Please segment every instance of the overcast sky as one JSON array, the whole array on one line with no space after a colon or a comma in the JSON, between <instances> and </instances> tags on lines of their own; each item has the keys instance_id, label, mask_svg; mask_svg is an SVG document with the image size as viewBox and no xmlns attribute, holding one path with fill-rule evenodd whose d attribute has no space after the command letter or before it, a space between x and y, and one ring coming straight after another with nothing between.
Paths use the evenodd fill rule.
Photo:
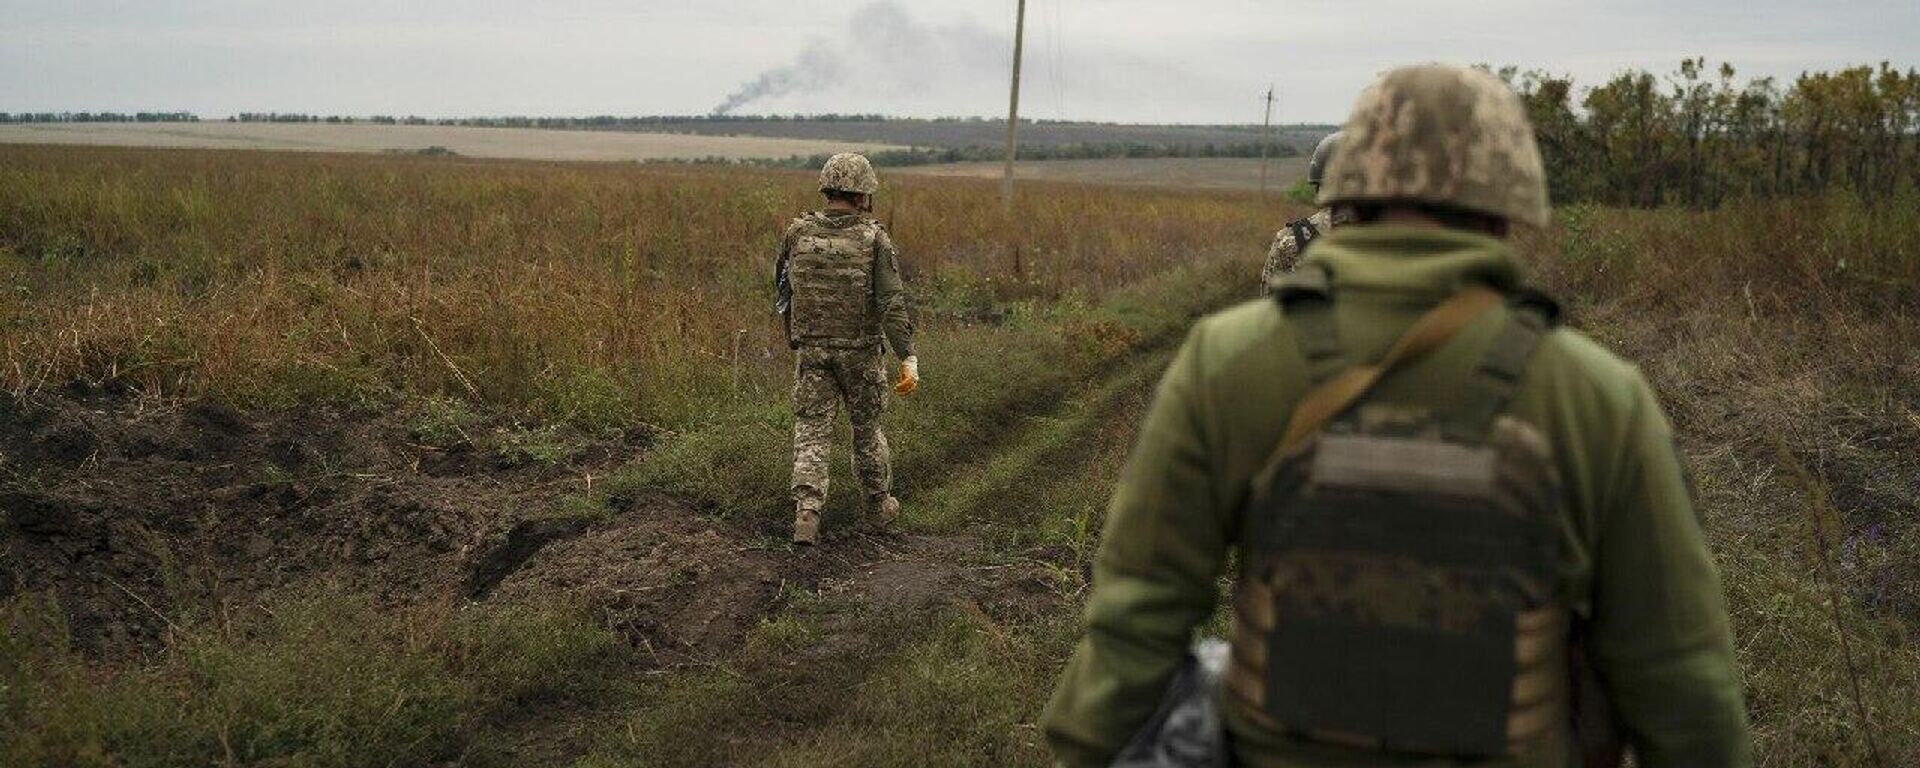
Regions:
<instances>
[{"instance_id":1,"label":"overcast sky","mask_svg":"<svg viewBox=\"0 0 1920 768\"><path fill-rule=\"evenodd\" d=\"M343 0L291 2L240 0L0 0L0 111L188 110L209 117L248 111L446 116L482 115L703 114L733 100L741 113L873 112L916 116L1004 114L1015 0ZM1889 60L1902 67L1920 66L1920 0L1482 0L1029 0L1023 116L1149 122L1257 122L1264 87L1278 84L1281 121L1333 122L1343 118L1354 94L1384 67L1422 61L1510 63L1574 76L1585 85L1634 65L1664 74L1690 55L1732 62L1743 74L1791 77L1804 70Z\"/></svg>"}]
</instances>

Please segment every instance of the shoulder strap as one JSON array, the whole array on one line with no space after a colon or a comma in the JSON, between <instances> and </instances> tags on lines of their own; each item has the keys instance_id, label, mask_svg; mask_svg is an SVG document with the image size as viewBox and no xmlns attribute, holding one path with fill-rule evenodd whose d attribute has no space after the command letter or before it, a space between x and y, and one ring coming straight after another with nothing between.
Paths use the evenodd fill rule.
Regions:
<instances>
[{"instance_id":1,"label":"shoulder strap","mask_svg":"<svg viewBox=\"0 0 1920 768\"><path fill-rule=\"evenodd\" d=\"M1279 280L1273 293L1295 334L1296 340L1307 365L1310 383L1317 386L1332 378L1346 367L1344 352L1339 343L1331 302L1331 277L1324 265L1310 264L1303 266Z\"/></svg>"},{"instance_id":2,"label":"shoulder strap","mask_svg":"<svg viewBox=\"0 0 1920 768\"><path fill-rule=\"evenodd\" d=\"M1415 321L1378 363L1350 368L1311 391L1296 407L1290 420L1287 432L1280 445L1280 453L1287 453L1367 393L1387 373L1401 364L1418 358L1442 345L1488 309L1500 303L1501 295L1490 288L1475 285L1465 288Z\"/></svg>"},{"instance_id":3,"label":"shoulder strap","mask_svg":"<svg viewBox=\"0 0 1920 768\"><path fill-rule=\"evenodd\" d=\"M1294 235L1296 252L1304 254L1305 249L1322 234L1313 222L1310 217L1289 221L1287 225Z\"/></svg>"},{"instance_id":4,"label":"shoulder strap","mask_svg":"<svg viewBox=\"0 0 1920 768\"><path fill-rule=\"evenodd\" d=\"M1492 342L1462 389L1462 396L1457 406L1441 416L1442 426L1451 439L1477 442L1487 436L1495 419L1503 412L1517 389L1535 349L1544 336L1557 323L1559 308L1551 299L1534 291L1520 291L1509 300L1510 316L1506 324Z\"/></svg>"},{"instance_id":5,"label":"shoulder strap","mask_svg":"<svg viewBox=\"0 0 1920 768\"><path fill-rule=\"evenodd\" d=\"M1487 310L1501 303L1502 295L1486 286L1473 285L1463 289L1416 320L1377 363L1349 368L1327 381L1316 384L1296 406L1291 416L1286 433L1255 480L1256 492L1270 486L1273 472L1298 446L1365 395L1384 375L1402 364L1419 358L1448 341Z\"/></svg>"}]
</instances>

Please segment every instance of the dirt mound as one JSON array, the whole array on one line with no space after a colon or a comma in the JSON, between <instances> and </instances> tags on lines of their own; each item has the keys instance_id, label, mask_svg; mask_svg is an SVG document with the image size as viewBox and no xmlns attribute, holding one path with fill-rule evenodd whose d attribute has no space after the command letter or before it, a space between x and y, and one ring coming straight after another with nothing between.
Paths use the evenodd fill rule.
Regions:
<instances>
[{"instance_id":1,"label":"dirt mound","mask_svg":"<svg viewBox=\"0 0 1920 768\"><path fill-rule=\"evenodd\" d=\"M691 509L663 497L652 497L605 522L551 542L526 559L522 566L503 576L488 595L488 600L543 601L561 595L586 605L599 614L608 627L624 635L663 666L693 660L710 660L740 638L779 596L792 573L788 566L793 557L778 543L746 540L720 522L696 516Z\"/></svg>"},{"instance_id":2,"label":"dirt mound","mask_svg":"<svg viewBox=\"0 0 1920 768\"><path fill-rule=\"evenodd\" d=\"M1047 598L1056 594L1045 568L1038 561L992 564L971 561L981 557L982 543L969 537L931 537L870 530L832 533L820 548L795 551L779 540L745 535L732 523L698 515L692 507L662 495L649 495L612 519L547 543L488 591L488 599L538 601L564 596L583 603L663 666L721 661L733 653L751 628L798 594L852 601L875 611L902 616L948 601L970 601L996 617L1030 613L1054 602Z\"/></svg>"},{"instance_id":3,"label":"dirt mound","mask_svg":"<svg viewBox=\"0 0 1920 768\"><path fill-rule=\"evenodd\" d=\"M0 401L0 598L29 591L55 597L79 646L104 656L157 647L170 627L250 605L284 587L327 582L398 605L430 600L566 601L587 607L661 667L724 660L759 622L801 593L855 601L873 610L901 616L950 601L966 601L997 617L1030 613L1058 599L1041 561L981 562L986 546L970 537L926 537L851 528L830 531L824 547L796 552L743 521L715 519L686 501L648 490L617 495L601 510L560 503L583 490L586 475L604 475L636 459L649 441L645 433L598 440L570 435L558 459L529 461L522 450L423 445L403 414L314 409L245 412L214 403L163 404L112 391L78 390L29 402Z\"/></svg>"},{"instance_id":4,"label":"dirt mound","mask_svg":"<svg viewBox=\"0 0 1920 768\"><path fill-rule=\"evenodd\" d=\"M540 514L577 487L584 472L604 473L638 451L629 441L573 438L560 459L542 462L465 445L446 448L416 442L403 415L315 408L248 413L215 403L167 404L109 390L75 388L54 397L0 402L0 597L22 592L47 593L59 600L78 645L97 652L152 646L167 626L232 605L244 605L280 586L326 580L397 603L459 595L495 532L510 529L518 518Z\"/></svg>"}]
</instances>

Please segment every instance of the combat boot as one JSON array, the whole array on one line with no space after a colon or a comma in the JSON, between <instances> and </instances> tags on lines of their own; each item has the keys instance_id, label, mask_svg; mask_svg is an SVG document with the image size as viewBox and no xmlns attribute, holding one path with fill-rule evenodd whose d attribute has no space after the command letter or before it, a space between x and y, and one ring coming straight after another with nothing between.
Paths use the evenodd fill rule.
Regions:
<instances>
[{"instance_id":1,"label":"combat boot","mask_svg":"<svg viewBox=\"0 0 1920 768\"><path fill-rule=\"evenodd\" d=\"M896 498L889 494L881 494L868 499L864 510L867 517L871 522L882 528L890 527L897 521L900 511L900 504Z\"/></svg>"},{"instance_id":2,"label":"combat boot","mask_svg":"<svg viewBox=\"0 0 1920 768\"><path fill-rule=\"evenodd\" d=\"M792 541L794 545L809 546L817 544L818 540L820 520L820 510L804 505L798 505L796 509Z\"/></svg>"}]
</instances>

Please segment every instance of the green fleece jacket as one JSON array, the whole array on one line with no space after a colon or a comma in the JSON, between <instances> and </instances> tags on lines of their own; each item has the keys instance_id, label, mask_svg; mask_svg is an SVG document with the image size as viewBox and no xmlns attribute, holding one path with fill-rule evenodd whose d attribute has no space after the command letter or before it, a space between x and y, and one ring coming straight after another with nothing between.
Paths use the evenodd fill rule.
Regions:
<instances>
[{"instance_id":1,"label":"green fleece jacket","mask_svg":"<svg viewBox=\"0 0 1920 768\"><path fill-rule=\"evenodd\" d=\"M1721 587L1694 510L1669 425L1640 372L1575 330L1559 328L1542 340L1508 412L1541 430L1552 444L1566 492L1560 587L1568 605L1590 625L1590 654L1627 738L1644 768L1745 766L1751 763L1749 735ZM1042 719L1055 756L1072 767L1106 765L1153 711L1198 626L1212 615L1229 554L1234 550L1250 482L1283 434L1291 412L1310 386L1294 333L1274 300L1263 298L1215 314L1197 323L1161 381L1110 505L1081 639ZM1317 241L1306 259L1332 272L1336 324L1349 361L1376 361L1416 318L1468 281L1510 290L1521 282L1514 252L1500 240L1457 231L1388 226L1349 226ZM1444 346L1388 375L1368 398L1374 403L1433 403L1440 388L1465 379L1507 317L1505 307L1486 313ZM1230 716L1240 762L1258 766L1451 765L1428 757L1394 755L1259 734ZM1489 766L1564 766L1573 758L1563 753L1478 763Z\"/></svg>"}]
</instances>

